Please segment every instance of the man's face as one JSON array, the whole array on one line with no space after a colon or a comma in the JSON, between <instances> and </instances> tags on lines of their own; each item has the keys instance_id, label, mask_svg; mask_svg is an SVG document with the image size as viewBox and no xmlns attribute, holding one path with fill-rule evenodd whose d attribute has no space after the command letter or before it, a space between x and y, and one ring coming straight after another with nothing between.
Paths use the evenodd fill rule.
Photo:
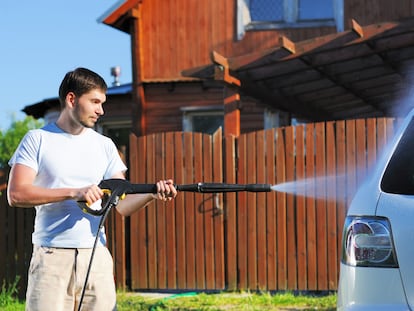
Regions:
<instances>
[{"instance_id":1,"label":"man's face","mask_svg":"<svg viewBox=\"0 0 414 311\"><path fill-rule=\"evenodd\" d=\"M106 96L104 92L98 89L94 89L87 93L86 93L79 97L75 97L75 104L73 112L73 117L82 125L89 128L93 128L95 124L98 120L100 116L104 115L103 104L106 100Z\"/></svg>"}]
</instances>

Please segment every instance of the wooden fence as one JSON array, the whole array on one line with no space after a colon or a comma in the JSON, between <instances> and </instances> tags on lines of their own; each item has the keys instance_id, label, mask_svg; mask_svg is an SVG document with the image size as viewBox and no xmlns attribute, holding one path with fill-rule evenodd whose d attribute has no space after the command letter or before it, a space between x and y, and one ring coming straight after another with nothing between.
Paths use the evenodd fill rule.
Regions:
<instances>
[{"instance_id":1,"label":"wooden fence","mask_svg":"<svg viewBox=\"0 0 414 311\"><path fill-rule=\"evenodd\" d=\"M395 119L379 118L310 124L259 131L235 137L222 138L221 131L211 135L180 132L154 134L143 137L130 136L130 180L139 183L149 183L171 176L177 184L204 182L249 183L271 183L283 190L266 193L252 193L202 194L182 191L172 203L155 202L126 219L113 212L107 220L108 243L114 257L117 287L135 290L292 290L336 290L339 271L342 226L347 207L358 186L363 182L371 165L394 132ZM0 279L13 280L16 274L21 276L23 289L31 249L30 234L33 227L33 210L5 208L4 194L1 198L0 224L3 231L0 242L1 262Z\"/></svg>"}]
</instances>

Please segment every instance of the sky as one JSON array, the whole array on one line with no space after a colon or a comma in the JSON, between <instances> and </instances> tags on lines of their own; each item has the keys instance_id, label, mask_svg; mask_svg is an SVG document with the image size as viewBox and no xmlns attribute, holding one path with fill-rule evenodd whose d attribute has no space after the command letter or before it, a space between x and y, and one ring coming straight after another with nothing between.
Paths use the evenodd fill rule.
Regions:
<instances>
[{"instance_id":1,"label":"sky","mask_svg":"<svg viewBox=\"0 0 414 311\"><path fill-rule=\"evenodd\" d=\"M0 128L3 132L9 128L13 120L23 120L26 115L21 111L25 106L37 103L45 99L57 97L60 83L66 73L78 67L86 67L100 74L111 87L114 80L110 73L111 67L120 66L121 70L120 83L128 83L132 81L130 35L98 21L103 16L120 5L119 0L0 0Z\"/></svg>"}]
</instances>

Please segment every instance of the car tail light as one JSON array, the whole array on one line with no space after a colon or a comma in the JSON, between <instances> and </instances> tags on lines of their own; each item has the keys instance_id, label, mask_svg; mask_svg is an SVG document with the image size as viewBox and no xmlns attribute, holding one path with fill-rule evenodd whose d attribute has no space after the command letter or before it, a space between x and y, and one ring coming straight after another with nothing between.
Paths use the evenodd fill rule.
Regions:
<instances>
[{"instance_id":1,"label":"car tail light","mask_svg":"<svg viewBox=\"0 0 414 311\"><path fill-rule=\"evenodd\" d=\"M398 265L393 244L390 225L387 219L378 217L362 217L348 216L345 221L342 246L342 262L349 265L354 266L379 267L398 267Z\"/></svg>"}]
</instances>

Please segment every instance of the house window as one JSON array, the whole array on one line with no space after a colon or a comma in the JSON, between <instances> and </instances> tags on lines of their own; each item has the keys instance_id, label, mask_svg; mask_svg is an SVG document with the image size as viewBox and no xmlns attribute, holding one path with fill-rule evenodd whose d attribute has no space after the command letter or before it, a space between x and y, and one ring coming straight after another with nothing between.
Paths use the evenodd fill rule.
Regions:
<instances>
[{"instance_id":1,"label":"house window","mask_svg":"<svg viewBox=\"0 0 414 311\"><path fill-rule=\"evenodd\" d=\"M264 130L268 129L282 127L290 125L290 115L289 113L276 110L273 110L265 109L264 114Z\"/></svg>"},{"instance_id":2,"label":"house window","mask_svg":"<svg viewBox=\"0 0 414 311\"><path fill-rule=\"evenodd\" d=\"M343 31L343 0L238 0L238 27L239 37L243 34L245 30L257 30L289 28L307 27L336 26L338 32Z\"/></svg>"},{"instance_id":3,"label":"house window","mask_svg":"<svg viewBox=\"0 0 414 311\"><path fill-rule=\"evenodd\" d=\"M183 114L183 131L199 132L208 134L212 134L217 131L218 128L223 127L224 121L224 112L222 106L213 106L209 107L186 107L182 108Z\"/></svg>"},{"instance_id":4,"label":"house window","mask_svg":"<svg viewBox=\"0 0 414 311\"><path fill-rule=\"evenodd\" d=\"M98 132L106 136L110 137L116 146L121 157L125 164L129 167L129 138L131 131L131 122L128 120L115 120L111 121L100 121L96 129Z\"/></svg>"}]
</instances>

